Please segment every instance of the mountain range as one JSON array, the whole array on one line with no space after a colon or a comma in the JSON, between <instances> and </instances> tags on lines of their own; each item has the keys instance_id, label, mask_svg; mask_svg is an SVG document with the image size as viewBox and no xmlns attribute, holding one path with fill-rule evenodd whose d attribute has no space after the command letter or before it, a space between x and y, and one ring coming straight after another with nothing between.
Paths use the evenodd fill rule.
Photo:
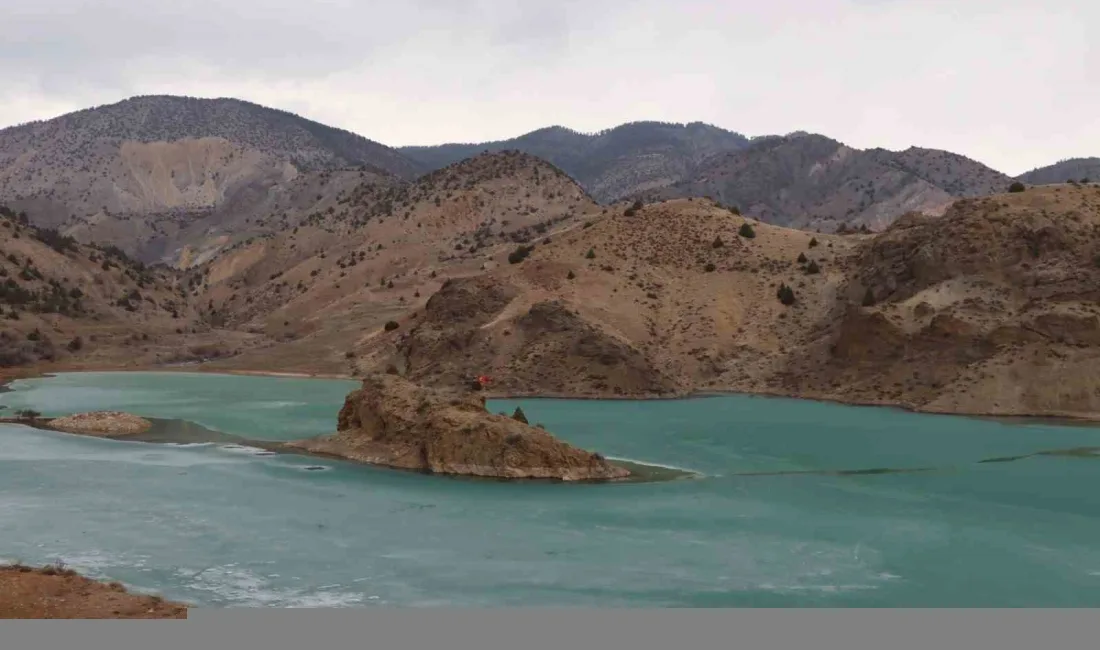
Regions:
<instances>
[{"instance_id":1,"label":"mountain range","mask_svg":"<svg viewBox=\"0 0 1100 650\"><path fill-rule=\"evenodd\" d=\"M380 188L407 186L424 175L483 152L518 151L541 158L575 179L593 199L602 204L709 196L766 222L826 232L863 227L880 230L907 211L941 214L955 199L1002 192L1013 179L961 155L916 147L901 152L855 149L821 135L801 133L753 138L704 123L634 122L589 135L554 125L506 141L395 148L285 112L234 99L204 99L170 96L145 96L0 130L0 202L33 215L38 225L55 229L84 243L110 243L143 262L192 266L245 239L274 233L332 211L347 211L352 194L363 195L364 184ZM1024 182L1039 183L1100 175L1097 159L1065 161L1024 175Z\"/></svg>"}]
</instances>

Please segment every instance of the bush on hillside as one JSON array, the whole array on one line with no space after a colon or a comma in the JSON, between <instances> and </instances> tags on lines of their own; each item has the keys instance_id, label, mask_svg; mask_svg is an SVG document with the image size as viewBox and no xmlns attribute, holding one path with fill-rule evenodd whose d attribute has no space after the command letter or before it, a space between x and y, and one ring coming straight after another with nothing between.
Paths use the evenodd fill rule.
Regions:
<instances>
[{"instance_id":1,"label":"bush on hillside","mask_svg":"<svg viewBox=\"0 0 1100 650\"><path fill-rule=\"evenodd\" d=\"M390 320L385 323L384 328L385 331L388 332L398 329L400 325L396 321Z\"/></svg>"},{"instance_id":2,"label":"bush on hillside","mask_svg":"<svg viewBox=\"0 0 1100 650\"><path fill-rule=\"evenodd\" d=\"M528 257L530 253L534 250L534 246L529 246L521 245L508 255L508 260L510 264L516 264L521 262Z\"/></svg>"},{"instance_id":3,"label":"bush on hillside","mask_svg":"<svg viewBox=\"0 0 1100 650\"><path fill-rule=\"evenodd\" d=\"M783 305L790 306L795 302L796 298L793 289L784 283L781 283L777 291L777 297Z\"/></svg>"},{"instance_id":4,"label":"bush on hillside","mask_svg":"<svg viewBox=\"0 0 1100 650\"><path fill-rule=\"evenodd\" d=\"M746 222L739 228L738 234L742 237L749 239L755 238L755 232L753 228L750 224Z\"/></svg>"},{"instance_id":5,"label":"bush on hillside","mask_svg":"<svg viewBox=\"0 0 1100 650\"><path fill-rule=\"evenodd\" d=\"M1026 191L1026 186L1022 182L1016 181L1011 184L1007 190L1011 193L1017 193Z\"/></svg>"}]
</instances>

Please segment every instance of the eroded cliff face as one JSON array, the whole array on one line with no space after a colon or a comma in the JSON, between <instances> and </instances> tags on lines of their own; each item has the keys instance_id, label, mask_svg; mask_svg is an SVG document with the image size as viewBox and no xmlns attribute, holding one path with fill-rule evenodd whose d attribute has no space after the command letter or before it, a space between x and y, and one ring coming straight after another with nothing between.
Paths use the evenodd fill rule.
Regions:
<instances>
[{"instance_id":1,"label":"eroded cliff face","mask_svg":"<svg viewBox=\"0 0 1100 650\"><path fill-rule=\"evenodd\" d=\"M608 462L600 455L572 447L538 427L533 427L513 418L487 412L483 396L471 391L426 388L394 375L375 375L364 380L361 388L349 394L339 415L337 434L288 443L288 447L384 466L443 474L515 479L551 479L567 481L610 480L627 478L631 472Z\"/></svg>"}]
</instances>

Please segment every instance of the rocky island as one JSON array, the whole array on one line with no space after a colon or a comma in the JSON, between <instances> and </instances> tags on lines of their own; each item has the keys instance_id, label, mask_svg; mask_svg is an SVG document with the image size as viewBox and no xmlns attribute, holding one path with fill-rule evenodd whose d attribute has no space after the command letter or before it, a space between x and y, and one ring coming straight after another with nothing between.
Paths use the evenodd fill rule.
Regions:
<instances>
[{"instance_id":1,"label":"rocky island","mask_svg":"<svg viewBox=\"0 0 1100 650\"><path fill-rule=\"evenodd\" d=\"M81 413L49 420L46 426L51 429L68 433L78 434L102 437L114 437L140 434L149 430L152 425L150 421L132 414L116 411L95 411L97 412Z\"/></svg>"},{"instance_id":2,"label":"rocky island","mask_svg":"<svg viewBox=\"0 0 1100 650\"><path fill-rule=\"evenodd\" d=\"M362 387L349 394L339 414L337 434L286 443L287 448L395 468L442 474L511 479L549 479L565 481L604 481L628 478L631 471L610 463L598 454L578 449L559 440L543 429L504 415L493 414L486 409L485 398L475 392L458 389L426 388L395 375L374 375L363 380Z\"/></svg>"}]
</instances>

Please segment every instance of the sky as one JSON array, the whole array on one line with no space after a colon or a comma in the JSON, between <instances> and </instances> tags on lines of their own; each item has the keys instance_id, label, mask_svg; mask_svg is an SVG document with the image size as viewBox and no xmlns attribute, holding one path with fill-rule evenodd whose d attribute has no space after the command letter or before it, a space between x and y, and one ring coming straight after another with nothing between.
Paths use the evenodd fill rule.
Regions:
<instances>
[{"instance_id":1,"label":"sky","mask_svg":"<svg viewBox=\"0 0 1100 650\"><path fill-rule=\"evenodd\" d=\"M237 98L287 110L393 146L506 139L551 124L590 132L634 120L703 121L752 136L804 131L822 133L858 148L923 146L957 151L1012 175L1065 158L1100 155L1100 3L1093 0L765 0L405 0L401 2L214 0L162 3L151 0L4 0L0 5L0 128L148 93Z\"/></svg>"}]
</instances>

